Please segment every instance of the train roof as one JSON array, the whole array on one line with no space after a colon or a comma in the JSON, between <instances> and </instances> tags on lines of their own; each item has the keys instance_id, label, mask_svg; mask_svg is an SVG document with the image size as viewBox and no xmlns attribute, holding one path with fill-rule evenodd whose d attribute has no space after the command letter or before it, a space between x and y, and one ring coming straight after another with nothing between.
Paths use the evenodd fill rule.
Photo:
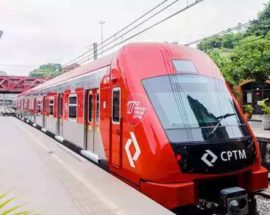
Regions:
<instances>
[{"instance_id":1,"label":"train roof","mask_svg":"<svg viewBox=\"0 0 270 215\"><path fill-rule=\"evenodd\" d=\"M98 69L110 65L115 57L122 54L128 55L129 50L133 50L137 49L144 50L148 48L153 48L169 50L172 55L175 53L179 52L179 48L183 53L188 53L188 55L192 55L202 57L206 57L206 55L202 52L193 48L187 47L187 46L171 44L167 43L159 43L147 42L149 43L143 42L145 43L131 43L124 46L117 51L111 54L98 59L87 64L74 69L68 72L62 74L39 85L22 93L22 94L19 95L27 95L58 84L68 80L82 75ZM144 53L143 51L142 54Z\"/></svg>"},{"instance_id":2,"label":"train roof","mask_svg":"<svg viewBox=\"0 0 270 215\"><path fill-rule=\"evenodd\" d=\"M42 89L55 85L58 83L63 82L76 77L100 68L110 65L112 60L116 54L117 52L111 54L98 59L89 63L85 65L83 65L68 72L64 73L49 80L41 84L22 93L21 95L26 95L32 92L41 90Z\"/></svg>"}]
</instances>

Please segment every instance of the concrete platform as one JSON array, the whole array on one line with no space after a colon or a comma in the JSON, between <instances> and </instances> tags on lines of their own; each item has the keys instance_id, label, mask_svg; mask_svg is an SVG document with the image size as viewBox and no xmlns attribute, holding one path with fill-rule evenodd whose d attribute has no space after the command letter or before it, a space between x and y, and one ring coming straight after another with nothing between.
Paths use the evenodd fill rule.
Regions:
<instances>
[{"instance_id":1,"label":"concrete platform","mask_svg":"<svg viewBox=\"0 0 270 215\"><path fill-rule=\"evenodd\" d=\"M150 199L95 165L62 146L56 141L34 128L12 117L0 117L0 194L8 192L8 197L15 197L15 205L22 205L22 209L30 210L34 214L45 214L54 215L64 214L66 215L93 214L172 214L172 213Z\"/></svg>"},{"instance_id":2,"label":"concrete platform","mask_svg":"<svg viewBox=\"0 0 270 215\"><path fill-rule=\"evenodd\" d=\"M262 122L258 121L249 121L249 123L256 137L262 139L270 139L270 130L264 130L262 127Z\"/></svg>"}]
</instances>

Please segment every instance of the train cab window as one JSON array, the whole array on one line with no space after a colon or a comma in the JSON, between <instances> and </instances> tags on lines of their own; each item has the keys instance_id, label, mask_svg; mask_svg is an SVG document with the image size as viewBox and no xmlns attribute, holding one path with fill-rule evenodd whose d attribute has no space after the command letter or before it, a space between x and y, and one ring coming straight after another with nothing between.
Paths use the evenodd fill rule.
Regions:
<instances>
[{"instance_id":1,"label":"train cab window","mask_svg":"<svg viewBox=\"0 0 270 215\"><path fill-rule=\"evenodd\" d=\"M77 118L77 96L75 95L70 95L69 100L69 118L72 119L73 119Z\"/></svg>"},{"instance_id":2,"label":"train cab window","mask_svg":"<svg viewBox=\"0 0 270 215\"><path fill-rule=\"evenodd\" d=\"M232 97L228 91L225 82L221 79L217 79L212 77L197 75L170 75L168 76L163 76L150 78L143 80L144 87L166 133L170 140L175 143L185 142L206 141L226 140L233 138L242 138L249 135L245 126L240 119Z\"/></svg>"},{"instance_id":3,"label":"train cab window","mask_svg":"<svg viewBox=\"0 0 270 215\"><path fill-rule=\"evenodd\" d=\"M53 97L50 97L49 102L49 112L50 110L49 114L52 115L53 115L54 109L54 101Z\"/></svg>"},{"instance_id":4,"label":"train cab window","mask_svg":"<svg viewBox=\"0 0 270 215\"><path fill-rule=\"evenodd\" d=\"M99 122L100 108L100 101L99 94L97 94L96 97L96 122Z\"/></svg>"},{"instance_id":5,"label":"train cab window","mask_svg":"<svg viewBox=\"0 0 270 215\"><path fill-rule=\"evenodd\" d=\"M112 121L115 123L119 123L120 121L120 110L121 112L120 107L120 88L115 88L114 90L113 88L112 99Z\"/></svg>"},{"instance_id":6,"label":"train cab window","mask_svg":"<svg viewBox=\"0 0 270 215\"><path fill-rule=\"evenodd\" d=\"M89 95L88 100L88 122L92 122L92 108L93 96L91 95Z\"/></svg>"},{"instance_id":7,"label":"train cab window","mask_svg":"<svg viewBox=\"0 0 270 215\"><path fill-rule=\"evenodd\" d=\"M192 62L193 61L187 60L174 60L172 61L174 66L177 73L197 73L197 70L195 66Z\"/></svg>"}]
</instances>

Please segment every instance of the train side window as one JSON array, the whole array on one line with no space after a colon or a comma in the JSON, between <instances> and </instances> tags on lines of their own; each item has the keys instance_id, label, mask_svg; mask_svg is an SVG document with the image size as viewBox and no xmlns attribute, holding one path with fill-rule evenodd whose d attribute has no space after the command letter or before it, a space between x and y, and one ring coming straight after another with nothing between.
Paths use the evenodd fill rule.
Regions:
<instances>
[{"instance_id":1,"label":"train side window","mask_svg":"<svg viewBox=\"0 0 270 215\"><path fill-rule=\"evenodd\" d=\"M92 95L89 95L88 100L88 122L92 122L92 104L93 100Z\"/></svg>"},{"instance_id":2,"label":"train side window","mask_svg":"<svg viewBox=\"0 0 270 215\"><path fill-rule=\"evenodd\" d=\"M70 95L69 98L69 118L72 119L76 119L77 117L77 96L75 95Z\"/></svg>"},{"instance_id":3,"label":"train side window","mask_svg":"<svg viewBox=\"0 0 270 215\"><path fill-rule=\"evenodd\" d=\"M119 123L120 121L120 100L121 102L120 95L121 97L120 92L120 88L115 88L114 90L113 88L112 99L112 121L115 123Z\"/></svg>"},{"instance_id":4,"label":"train side window","mask_svg":"<svg viewBox=\"0 0 270 215\"><path fill-rule=\"evenodd\" d=\"M50 97L49 102L49 114L52 115L53 115L54 109L54 98L52 97Z\"/></svg>"},{"instance_id":5,"label":"train side window","mask_svg":"<svg viewBox=\"0 0 270 215\"><path fill-rule=\"evenodd\" d=\"M100 108L100 102L99 99L100 101L99 94L100 93L97 93L96 96L96 122L99 122Z\"/></svg>"}]
</instances>

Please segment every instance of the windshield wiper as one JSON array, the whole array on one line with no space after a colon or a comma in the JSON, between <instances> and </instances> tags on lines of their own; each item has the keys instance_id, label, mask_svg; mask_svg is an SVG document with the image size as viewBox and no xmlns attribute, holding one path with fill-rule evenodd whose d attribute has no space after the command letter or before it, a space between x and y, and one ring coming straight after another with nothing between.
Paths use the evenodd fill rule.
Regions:
<instances>
[{"instance_id":1,"label":"windshield wiper","mask_svg":"<svg viewBox=\"0 0 270 215\"><path fill-rule=\"evenodd\" d=\"M208 139L213 135L222 121L224 119L231 116L236 115L236 113L229 113L225 114L221 116L217 117L219 119L217 123L213 129L212 130L207 136Z\"/></svg>"}]
</instances>

